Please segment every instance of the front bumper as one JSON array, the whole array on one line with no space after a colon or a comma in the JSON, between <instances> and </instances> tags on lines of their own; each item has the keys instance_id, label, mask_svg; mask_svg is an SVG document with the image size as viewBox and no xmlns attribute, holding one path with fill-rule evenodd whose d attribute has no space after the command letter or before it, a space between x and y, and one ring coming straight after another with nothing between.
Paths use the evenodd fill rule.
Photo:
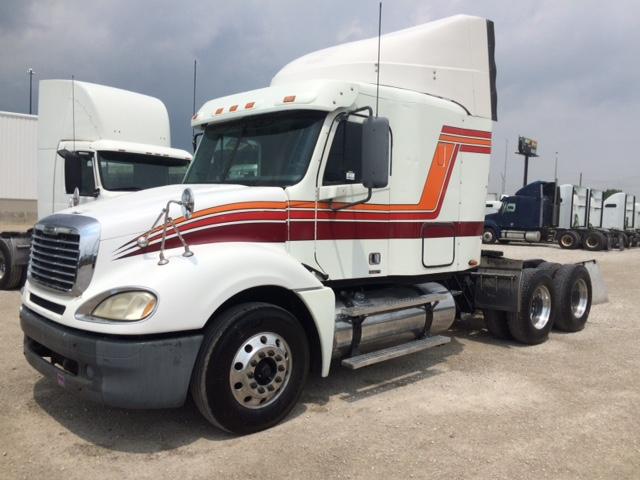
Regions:
<instances>
[{"instance_id":1,"label":"front bumper","mask_svg":"<svg viewBox=\"0 0 640 480\"><path fill-rule=\"evenodd\" d=\"M62 326L51 321L23 306L20 313L21 327L24 333L24 353L28 362L43 375L54 380L59 385L84 397L110 406L126 408L161 408L178 407L185 402L193 367L203 338L202 334L192 333L179 335L146 337L122 337L91 333Z\"/></svg>"}]
</instances>

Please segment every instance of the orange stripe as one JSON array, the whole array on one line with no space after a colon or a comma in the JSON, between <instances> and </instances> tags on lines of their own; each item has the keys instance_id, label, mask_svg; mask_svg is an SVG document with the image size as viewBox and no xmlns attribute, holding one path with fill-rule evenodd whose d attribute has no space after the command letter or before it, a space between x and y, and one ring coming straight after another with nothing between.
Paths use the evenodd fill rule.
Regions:
<instances>
[{"instance_id":1,"label":"orange stripe","mask_svg":"<svg viewBox=\"0 0 640 480\"><path fill-rule=\"evenodd\" d=\"M448 142L470 144L487 146L491 146L491 140L479 139L468 137L460 137L445 135L444 134L440 136L440 141L444 141Z\"/></svg>"}]
</instances>

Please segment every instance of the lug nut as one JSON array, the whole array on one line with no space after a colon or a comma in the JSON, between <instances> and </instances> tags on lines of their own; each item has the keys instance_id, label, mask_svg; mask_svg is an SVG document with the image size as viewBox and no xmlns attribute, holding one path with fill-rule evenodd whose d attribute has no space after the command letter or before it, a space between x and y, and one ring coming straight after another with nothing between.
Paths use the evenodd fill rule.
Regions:
<instances>
[{"instance_id":1,"label":"lug nut","mask_svg":"<svg viewBox=\"0 0 640 480\"><path fill-rule=\"evenodd\" d=\"M258 389L258 393L263 394L265 391L266 390L262 387L259 387Z\"/></svg>"},{"instance_id":2,"label":"lug nut","mask_svg":"<svg viewBox=\"0 0 640 480\"><path fill-rule=\"evenodd\" d=\"M274 389L273 385L268 385L267 388L270 392L274 391Z\"/></svg>"},{"instance_id":3,"label":"lug nut","mask_svg":"<svg viewBox=\"0 0 640 480\"><path fill-rule=\"evenodd\" d=\"M271 349L268 353L269 356L274 356L274 351L272 350Z\"/></svg>"},{"instance_id":4,"label":"lug nut","mask_svg":"<svg viewBox=\"0 0 640 480\"><path fill-rule=\"evenodd\" d=\"M255 377L254 376L253 372L248 372L247 375L247 377L251 379L251 378Z\"/></svg>"},{"instance_id":5,"label":"lug nut","mask_svg":"<svg viewBox=\"0 0 640 480\"><path fill-rule=\"evenodd\" d=\"M251 388L255 389L257 387L257 383L256 382L252 382L250 385Z\"/></svg>"},{"instance_id":6,"label":"lug nut","mask_svg":"<svg viewBox=\"0 0 640 480\"><path fill-rule=\"evenodd\" d=\"M280 383L282 381L281 377L277 376L275 379L275 382Z\"/></svg>"},{"instance_id":7,"label":"lug nut","mask_svg":"<svg viewBox=\"0 0 640 480\"><path fill-rule=\"evenodd\" d=\"M277 355L275 358L278 362L282 360L282 356L281 355Z\"/></svg>"},{"instance_id":8,"label":"lug nut","mask_svg":"<svg viewBox=\"0 0 640 480\"><path fill-rule=\"evenodd\" d=\"M259 352L259 357L262 359L266 357L264 356L266 356L264 352Z\"/></svg>"},{"instance_id":9,"label":"lug nut","mask_svg":"<svg viewBox=\"0 0 640 480\"><path fill-rule=\"evenodd\" d=\"M257 361L256 360L252 360L250 363L251 366L254 367L257 365Z\"/></svg>"},{"instance_id":10,"label":"lug nut","mask_svg":"<svg viewBox=\"0 0 640 480\"><path fill-rule=\"evenodd\" d=\"M284 365L279 365L278 367L278 371L282 372L282 371L286 370L285 369Z\"/></svg>"}]
</instances>

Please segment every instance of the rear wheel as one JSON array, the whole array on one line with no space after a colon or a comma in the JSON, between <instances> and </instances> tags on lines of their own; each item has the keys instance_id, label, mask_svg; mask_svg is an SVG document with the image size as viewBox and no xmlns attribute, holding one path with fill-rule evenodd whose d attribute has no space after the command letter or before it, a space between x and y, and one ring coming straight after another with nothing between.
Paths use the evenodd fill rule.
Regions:
<instances>
[{"instance_id":1,"label":"rear wheel","mask_svg":"<svg viewBox=\"0 0 640 480\"><path fill-rule=\"evenodd\" d=\"M573 231L569 230L562 233L559 238L558 241L559 246L564 249L577 249L580 245L580 238L578 234Z\"/></svg>"},{"instance_id":2,"label":"rear wheel","mask_svg":"<svg viewBox=\"0 0 640 480\"><path fill-rule=\"evenodd\" d=\"M287 311L272 304L253 302L232 307L221 314L207 329L192 377L191 393L198 408L205 418L218 427L234 433L251 433L271 427L281 421L291 410L300 396L309 368L309 349L304 330L297 320Z\"/></svg>"},{"instance_id":3,"label":"rear wheel","mask_svg":"<svg viewBox=\"0 0 640 480\"><path fill-rule=\"evenodd\" d=\"M553 325L553 282L550 274L545 269L526 269L522 271L521 284L520 311L514 314L510 314L508 324L510 332L515 339L522 343L533 345L545 342Z\"/></svg>"},{"instance_id":4,"label":"rear wheel","mask_svg":"<svg viewBox=\"0 0 640 480\"><path fill-rule=\"evenodd\" d=\"M583 265L564 265L557 272L553 280L553 286L555 317L555 327L566 332L577 332L584 328L590 312L592 297L592 287L589 273Z\"/></svg>"},{"instance_id":5,"label":"rear wheel","mask_svg":"<svg viewBox=\"0 0 640 480\"><path fill-rule=\"evenodd\" d=\"M512 339L512 336L509 330L508 323L508 316L507 312L495 310L484 310L483 313L487 328L490 334L496 338L506 340Z\"/></svg>"},{"instance_id":6,"label":"rear wheel","mask_svg":"<svg viewBox=\"0 0 640 480\"><path fill-rule=\"evenodd\" d=\"M495 230L493 228L489 227L485 227L484 232L483 230L482 242L485 244L491 244L495 243L497 239Z\"/></svg>"},{"instance_id":7,"label":"rear wheel","mask_svg":"<svg viewBox=\"0 0 640 480\"><path fill-rule=\"evenodd\" d=\"M601 232L595 231L589 233L586 237L583 245L586 250L593 251L598 251L603 250L606 246L607 241L605 235Z\"/></svg>"}]
</instances>

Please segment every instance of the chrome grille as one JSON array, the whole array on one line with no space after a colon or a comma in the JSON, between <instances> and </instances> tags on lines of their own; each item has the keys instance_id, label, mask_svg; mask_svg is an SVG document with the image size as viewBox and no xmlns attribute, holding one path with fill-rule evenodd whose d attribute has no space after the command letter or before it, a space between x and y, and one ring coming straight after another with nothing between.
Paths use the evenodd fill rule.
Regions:
<instances>
[{"instance_id":1,"label":"chrome grille","mask_svg":"<svg viewBox=\"0 0 640 480\"><path fill-rule=\"evenodd\" d=\"M66 292L71 291L76 281L80 254L80 237L77 233L59 232L54 229L47 230L38 226L33 231L31 255L29 269L31 278L41 284L54 289Z\"/></svg>"},{"instance_id":2,"label":"chrome grille","mask_svg":"<svg viewBox=\"0 0 640 480\"><path fill-rule=\"evenodd\" d=\"M45 218L35 225L32 236L31 253L28 272L29 281L51 290L78 296L89 286L92 278L98 253L100 240L100 224L96 219L76 214L55 214Z\"/></svg>"}]
</instances>

